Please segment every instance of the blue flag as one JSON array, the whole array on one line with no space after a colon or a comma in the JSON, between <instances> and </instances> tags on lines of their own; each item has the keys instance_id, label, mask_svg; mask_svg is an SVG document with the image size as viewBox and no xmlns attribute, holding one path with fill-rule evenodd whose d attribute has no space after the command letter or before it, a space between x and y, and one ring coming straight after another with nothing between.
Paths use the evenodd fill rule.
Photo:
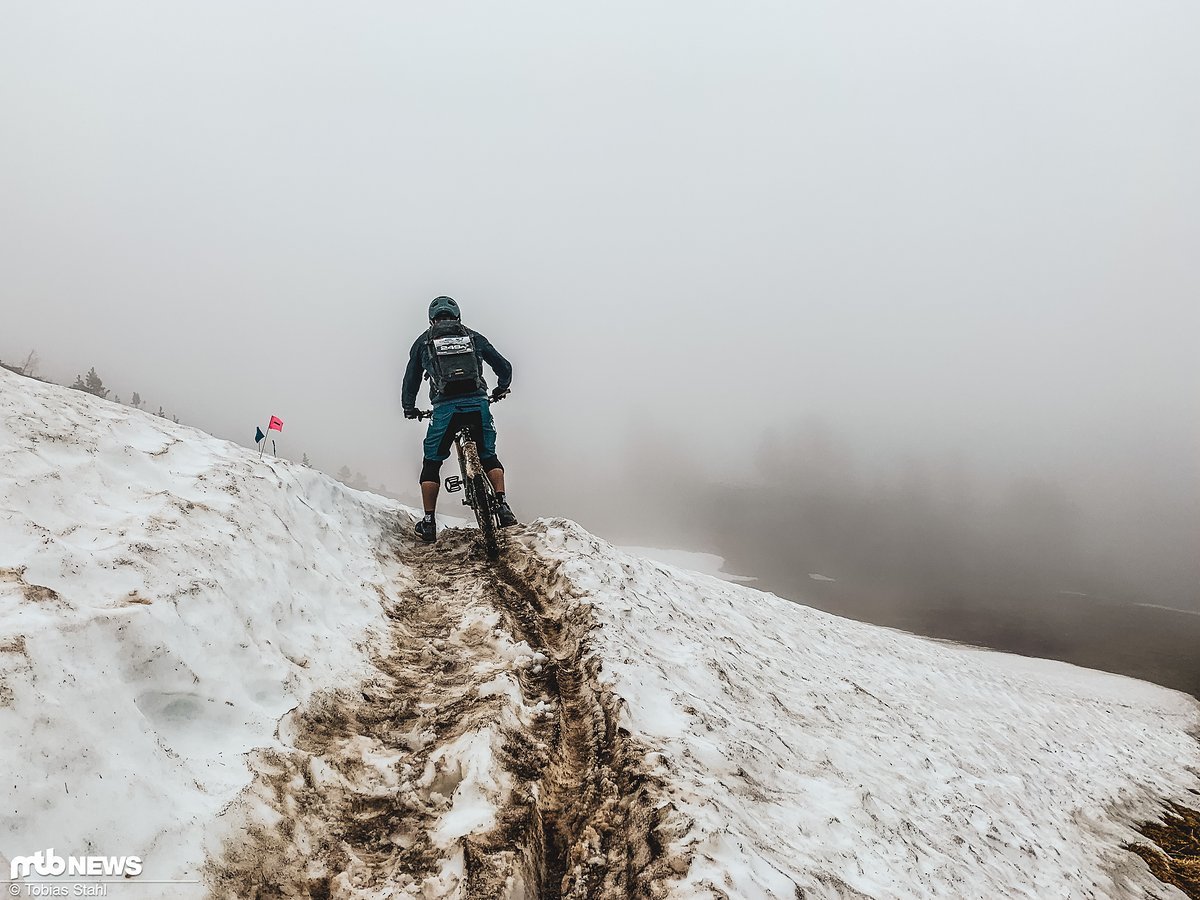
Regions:
<instances>
[{"instance_id":1,"label":"blue flag","mask_svg":"<svg viewBox=\"0 0 1200 900\"><path fill-rule=\"evenodd\" d=\"M256 434L255 441L256 445L260 443L264 440L265 436L260 427L256 427Z\"/></svg>"}]
</instances>

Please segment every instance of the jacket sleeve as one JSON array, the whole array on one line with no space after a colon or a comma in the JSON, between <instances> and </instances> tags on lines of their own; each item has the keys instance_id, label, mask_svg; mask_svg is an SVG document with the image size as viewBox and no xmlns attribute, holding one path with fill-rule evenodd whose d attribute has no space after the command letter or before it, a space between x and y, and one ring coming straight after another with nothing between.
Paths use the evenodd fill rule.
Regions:
<instances>
[{"instance_id":1,"label":"jacket sleeve","mask_svg":"<svg viewBox=\"0 0 1200 900\"><path fill-rule=\"evenodd\" d=\"M512 366L494 347L483 335L476 333L477 343L477 349L480 356L494 371L498 379L497 390L505 390L510 387L512 379Z\"/></svg>"},{"instance_id":2,"label":"jacket sleeve","mask_svg":"<svg viewBox=\"0 0 1200 900\"><path fill-rule=\"evenodd\" d=\"M410 351L410 356L404 376L402 388L402 408L411 409L415 408L417 396L420 387L423 374L422 352L423 344L423 336L415 341Z\"/></svg>"}]
</instances>

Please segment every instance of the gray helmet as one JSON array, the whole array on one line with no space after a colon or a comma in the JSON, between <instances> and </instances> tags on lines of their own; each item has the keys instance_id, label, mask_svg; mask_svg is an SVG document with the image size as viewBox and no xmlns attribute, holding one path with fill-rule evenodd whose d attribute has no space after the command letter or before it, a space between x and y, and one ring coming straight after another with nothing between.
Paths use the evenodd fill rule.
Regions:
<instances>
[{"instance_id":1,"label":"gray helmet","mask_svg":"<svg viewBox=\"0 0 1200 900\"><path fill-rule=\"evenodd\" d=\"M431 322L439 317L448 315L457 320L461 320L461 315L459 307L455 300L447 296L439 296L432 301L429 307L429 318Z\"/></svg>"}]
</instances>

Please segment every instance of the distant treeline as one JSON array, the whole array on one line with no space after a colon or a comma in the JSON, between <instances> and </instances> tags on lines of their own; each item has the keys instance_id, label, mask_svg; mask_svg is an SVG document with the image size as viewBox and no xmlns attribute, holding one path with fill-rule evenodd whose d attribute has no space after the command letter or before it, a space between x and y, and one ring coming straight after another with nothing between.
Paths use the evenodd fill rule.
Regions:
<instances>
[{"instance_id":1,"label":"distant treeline","mask_svg":"<svg viewBox=\"0 0 1200 900\"><path fill-rule=\"evenodd\" d=\"M93 365L85 375L76 375L74 382L66 387L88 393L103 399L109 399L114 402L151 412L137 391L133 392L128 403L124 402L120 396L115 394L110 398L110 390L105 384ZM31 351L20 365L11 364L0 361L0 366L17 374L47 383L56 384L57 382L41 377L37 374L38 358L36 351ZM154 414L162 418L167 418L176 423L180 423L178 416L168 414L161 405Z\"/></svg>"},{"instance_id":2,"label":"distant treeline","mask_svg":"<svg viewBox=\"0 0 1200 900\"><path fill-rule=\"evenodd\" d=\"M1190 549L1198 532L1193 507L1134 497L1106 503L1080 494L1068 484L1032 474L988 480L964 466L914 458L887 471L857 464L850 446L827 427L814 424L779 430L763 439L756 456L723 483L689 470L685 458L647 474L631 471L628 481L640 491L640 519L657 519L658 531L683 546L714 550L729 560L731 571L748 573L800 597L813 592L812 572L887 598L892 606L963 603L999 604L1013 598L1042 597L1050 604L1072 595L1200 609L1199 568Z\"/></svg>"}]
</instances>

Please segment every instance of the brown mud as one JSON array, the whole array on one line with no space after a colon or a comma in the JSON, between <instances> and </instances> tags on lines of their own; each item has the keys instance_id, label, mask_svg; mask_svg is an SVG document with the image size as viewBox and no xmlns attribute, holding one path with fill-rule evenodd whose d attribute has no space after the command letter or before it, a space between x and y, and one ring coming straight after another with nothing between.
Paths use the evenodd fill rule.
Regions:
<instances>
[{"instance_id":1,"label":"brown mud","mask_svg":"<svg viewBox=\"0 0 1200 900\"><path fill-rule=\"evenodd\" d=\"M1157 879L1178 888L1190 898L1200 899L1200 811L1172 802L1164 812L1162 822L1144 824L1138 830L1152 843L1131 845L1127 848L1142 857Z\"/></svg>"},{"instance_id":2,"label":"brown mud","mask_svg":"<svg viewBox=\"0 0 1200 900\"><path fill-rule=\"evenodd\" d=\"M554 566L506 534L501 563L488 564L471 530L445 529L434 547L418 545L398 526L389 537L386 553L399 574L393 583L377 588L389 623L390 644L374 654L371 677L353 689L317 696L280 720L280 747L250 753L254 782L226 811L238 823L204 873L212 898L306 898L336 900L445 896L513 900L628 900L666 896L668 882L687 868L664 851L677 832L665 787L646 760L650 750L618 725L621 700L600 680L600 659L590 650L591 610ZM448 768L437 752L458 737L491 727L501 734L498 759L512 786L491 830L459 839L457 848L438 847L432 832L465 775L458 767ZM480 695L479 687L496 674L490 631L478 622L481 613L498 614L509 641L524 641L546 661L515 670L524 705L546 711L528 726L502 714L506 698ZM461 878L456 889L437 878L456 849L461 855ZM421 779L432 757L436 777Z\"/></svg>"}]
</instances>

